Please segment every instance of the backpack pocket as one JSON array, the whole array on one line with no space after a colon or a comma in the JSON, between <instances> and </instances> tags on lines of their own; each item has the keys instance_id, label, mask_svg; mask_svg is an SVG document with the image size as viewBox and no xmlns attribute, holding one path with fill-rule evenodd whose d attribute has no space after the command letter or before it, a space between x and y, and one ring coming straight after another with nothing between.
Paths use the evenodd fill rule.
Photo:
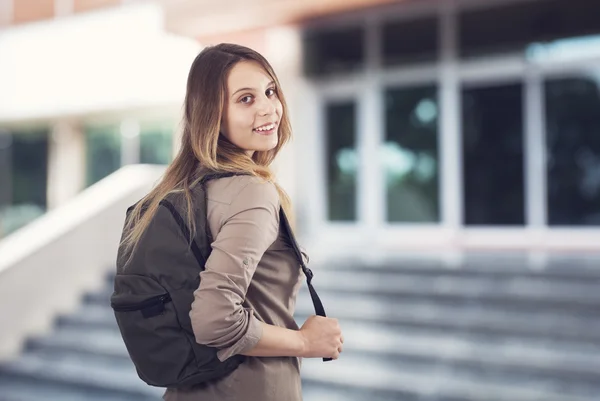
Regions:
<instances>
[{"instance_id":1,"label":"backpack pocket","mask_svg":"<svg viewBox=\"0 0 600 401\"><path fill-rule=\"evenodd\" d=\"M143 318L150 318L159 315L164 314L165 310L165 304L172 301L171 296L167 293L152 297L137 303L124 303L119 305L118 303L112 303L112 307L115 312L128 312L141 311Z\"/></svg>"},{"instance_id":2,"label":"backpack pocket","mask_svg":"<svg viewBox=\"0 0 600 401\"><path fill-rule=\"evenodd\" d=\"M115 282L115 291L111 297L111 304L126 347L140 377L147 383L155 386L166 387L177 383L189 375L194 373L193 369L196 365L195 358L191 342L181 326L174 303L168 291L151 278L139 275L125 275L116 275Z\"/></svg>"}]
</instances>

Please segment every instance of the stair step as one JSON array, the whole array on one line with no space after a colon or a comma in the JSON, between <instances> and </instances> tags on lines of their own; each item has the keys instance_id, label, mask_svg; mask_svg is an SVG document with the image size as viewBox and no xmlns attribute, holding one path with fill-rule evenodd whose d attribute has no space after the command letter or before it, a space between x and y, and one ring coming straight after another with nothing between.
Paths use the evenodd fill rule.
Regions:
<instances>
[{"instance_id":1,"label":"stair step","mask_svg":"<svg viewBox=\"0 0 600 401\"><path fill-rule=\"evenodd\" d=\"M590 317L546 311L539 311L533 316L527 312L496 307L494 308L476 304L465 306L443 305L425 301L395 302L389 299L359 294L355 295L326 293L321 297L330 316L354 321L359 320L367 322L383 322L407 327L428 328L439 331L450 330L456 332L468 331L491 335L541 337L562 340L583 341L600 343L600 322ZM58 318L58 326L111 329L118 330L112 310L108 307L95 304L85 304L76 313ZM300 316L313 314L313 307L308 293L303 292L299 296L295 313Z\"/></svg>"},{"instance_id":2,"label":"stair step","mask_svg":"<svg viewBox=\"0 0 600 401\"><path fill-rule=\"evenodd\" d=\"M430 292L439 292L451 294L456 293L467 296L488 295L525 297L529 299L561 298L578 300L590 297L600 302L600 296L596 290L597 283L579 282L571 282L563 280L555 280L542 276L521 277L513 275L495 276L460 276L441 273L436 276L424 275L417 272L405 272L401 271L391 272L372 271L367 269L357 271L345 270L323 270L315 272L315 281L332 288L340 287L353 289L370 288L393 293L407 291Z\"/></svg>"},{"instance_id":3,"label":"stair step","mask_svg":"<svg viewBox=\"0 0 600 401\"><path fill-rule=\"evenodd\" d=\"M320 294L361 294L393 297L397 302L411 300L426 300L455 305L470 305L474 303L484 305L501 305L536 312L543 310L571 312L594 313L600 305L600 294L597 290L599 282L592 281L570 282L562 280L550 280L546 277L520 277L512 275L496 276L461 276L443 273L438 276L426 275L412 271L404 272L400 268L395 272L375 271L371 269L353 270L328 270L316 270L314 284ZM85 302L98 305L109 305L113 286L107 286L102 290L85 296ZM302 287L303 293L308 290Z\"/></svg>"},{"instance_id":4,"label":"stair step","mask_svg":"<svg viewBox=\"0 0 600 401\"><path fill-rule=\"evenodd\" d=\"M340 319L345 338L345 354L361 354L388 355L398 361L404 360L406 365L415 364L438 366L442 363L457 369L477 374L485 372L499 376L527 375L542 378L552 378L559 381L582 383L600 383L600 363L589 356L600 354L600 344L584 344L564 342L545 342L535 339L496 339L406 329L393 325L372 323L368 325ZM128 360L128 356L119 333L113 329L88 331L84 329L69 328L65 327L55 331L52 335L39 339L27 348L33 351L49 349L61 353L76 353Z\"/></svg>"},{"instance_id":5,"label":"stair step","mask_svg":"<svg viewBox=\"0 0 600 401\"><path fill-rule=\"evenodd\" d=\"M376 297L360 294L336 294L324 293L321 297L329 316L356 321L373 322L384 322L401 326L437 330L435 331L474 332L490 335L520 336L600 343L600 322L592 316L584 316L546 311L539 311L533 315L525 311L474 304L462 306L439 304L428 301L415 301L399 302L383 296ZM299 295L296 307L296 315L305 316L315 313L308 292Z\"/></svg>"},{"instance_id":6,"label":"stair step","mask_svg":"<svg viewBox=\"0 0 600 401\"><path fill-rule=\"evenodd\" d=\"M399 324L394 322L380 321L366 321L362 319L353 319L330 315L339 319L340 324L357 326L376 327L384 326L402 333L418 336L435 336L440 338L459 339L476 344L485 343L520 343L527 347L535 348L539 346L545 349L553 349L559 353L571 353L587 355L600 352L600 343L595 342L559 339L548 336L543 337L527 336L523 336L518 333L500 333L480 331L465 329L464 330L456 329L451 330L426 326ZM296 323L300 326L304 323L309 316L314 314L314 311L310 310L310 314L297 313L295 316Z\"/></svg>"},{"instance_id":7,"label":"stair step","mask_svg":"<svg viewBox=\"0 0 600 401\"><path fill-rule=\"evenodd\" d=\"M111 329L118 330L117 323L113 311L110 307L96 304L83 304L73 313L67 315L59 316L56 321L56 327L84 327L89 329L93 329L97 328L102 329Z\"/></svg>"},{"instance_id":8,"label":"stair step","mask_svg":"<svg viewBox=\"0 0 600 401\"><path fill-rule=\"evenodd\" d=\"M25 352L29 354L35 355L47 360L67 359L75 361L82 361L99 366L114 366L134 369L134 365L126 351L121 354L113 353L111 354L95 352L84 347L54 346L29 347Z\"/></svg>"},{"instance_id":9,"label":"stair step","mask_svg":"<svg viewBox=\"0 0 600 401\"><path fill-rule=\"evenodd\" d=\"M0 377L6 380L24 380L28 379L32 382L50 385L66 385L79 390L118 392L128 396L139 397L152 397L160 398L165 390L148 386L139 379L132 365L111 363L106 365L98 364L82 364L80 359L68 355L64 356L56 355L52 357L26 352L16 360L0 364Z\"/></svg>"},{"instance_id":10,"label":"stair step","mask_svg":"<svg viewBox=\"0 0 600 401\"><path fill-rule=\"evenodd\" d=\"M303 381L309 385L313 383L334 384L350 388L376 390L388 393L396 392L396 399L471 401L589 401L598 394L596 389L584 394L574 394L559 388L551 381L539 381L523 379L520 383L511 383L498 382L492 378L480 378L476 380L452 369L441 365L434 370L430 368L422 369L400 370L394 361L384 361L372 356L344 356L337 361L325 363L315 359L303 360Z\"/></svg>"},{"instance_id":11,"label":"stair step","mask_svg":"<svg viewBox=\"0 0 600 401\"><path fill-rule=\"evenodd\" d=\"M0 374L0 401L46 401L50 400L63 401L150 401L159 401L162 397L152 396L129 395L118 391L111 391L107 389L98 389L92 390L88 388L83 389L67 385L55 384L50 384L34 380L30 378L3 378Z\"/></svg>"},{"instance_id":12,"label":"stair step","mask_svg":"<svg viewBox=\"0 0 600 401\"><path fill-rule=\"evenodd\" d=\"M432 259L428 260L421 255L417 258L401 257L390 258L374 264L366 264L357 258L337 258L324 264L311 264L311 269L317 273L324 271L371 271L381 273L413 274L423 276L491 277L501 278L502 277L537 278L562 281L583 282L600 282L600 253L586 257L579 255L572 257L562 257L555 255L548 255L546 265L541 267L532 264L528 255L508 256L504 253L495 253L482 255L466 255L463 261L457 265L448 264L439 260ZM107 281L112 282L112 278Z\"/></svg>"},{"instance_id":13,"label":"stair step","mask_svg":"<svg viewBox=\"0 0 600 401\"><path fill-rule=\"evenodd\" d=\"M30 339L26 342L25 349L33 351L39 349L47 349L59 351L75 351L80 353L102 355L119 359L129 358L123 341L118 331L107 329L108 330L96 329L92 331L83 328L60 328L45 336Z\"/></svg>"},{"instance_id":14,"label":"stair step","mask_svg":"<svg viewBox=\"0 0 600 401\"><path fill-rule=\"evenodd\" d=\"M303 401L392 401L400 401L395 391L383 391L365 388L353 388L345 386L336 385L332 383L323 383L314 381L308 380L303 380L302 389ZM402 401L420 401L416 398L402 398Z\"/></svg>"},{"instance_id":15,"label":"stair step","mask_svg":"<svg viewBox=\"0 0 600 401\"><path fill-rule=\"evenodd\" d=\"M532 310L557 309L569 310L574 309L592 310L600 306L600 294L597 283L568 283L526 278L517 278L509 276L503 278L475 277L435 277L365 271L356 272L340 271L320 271L315 273L314 285L320 292L385 295L399 299L425 299L458 304L469 304L475 302L481 304L527 306Z\"/></svg>"},{"instance_id":16,"label":"stair step","mask_svg":"<svg viewBox=\"0 0 600 401\"><path fill-rule=\"evenodd\" d=\"M475 344L466 341L450 340L438 337L411 336L381 327L368 328L342 324L345 335L345 350L340 360L331 364L336 369L349 369L359 376L368 371L367 379L356 382L364 389L374 388L383 391L399 391L397 386L382 386L380 381L373 381L371 370L387 370L389 375L401 379L415 375L426 379L431 383L450 383L453 391L457 388L464 390L475 383L482 386L481 392L492 390L502 396L511 396L513 401L534 400L531 394L537 394L545 400L558 400L558 394L563 397L562 401L579 400L586 396L600 393L600 364L587 359L585 354L557 355L554 349L534 349L517 344ZM27 352L17 362L0 367L0 377L28 377L35 381L68 383L78 388L88 388L96 390L105 386L114 391L121 390L130 395L152 396L150 391L155 389L145 385L138 379L131 363L100 360L96 356L73 353L51 354ZM305 359L303 363L303 378L309 382L331 380L339 385L347 385L354 382L353 376L347 376L348 382L340 382L338 377L330 378L331 370L325 371L315 366L314 360ZM490 398L490 400L501 400L505 398ZM92 335L88 341L95 341Z\"/></svg>"},{"instance_id":17,"label":"stair step","mask_svg":"<svg viewBox=\"0 0 600 401\"><path fill-rule=\"evenodd\" d=\"M550 378L557 382L563 382L576 388L595 387L600 393L600 361L590 359L588 352L565 351L532 343L523 343L518 341L476 342L463 338L440 335L412 334L382 325L349 324L341 321L345 339L345 354L383 356L388 360L393 360L400 366L405 365L408 370L414 365L420 364L426 369L434 370L443 365L450 369L466 372L473 376L490 375L498 378L505 377L508 385L522 376L544 380Z\"/></svg>"},{"instance_id":18,"label":"stair step","mask_svg":"<svg viewBox=\"0 0 600 401\"><path fill-rule=\"evenodd\" d=\"M113 291L108 288L101 289L103 290L88 293L84 295L83 300L83 304L90 304L98 306L106 307L110 308L110 297Z\"/></svg>"},{"instance_id":19,"label":"stair step","mask_svg":"<svg viewBox=\"0 0 600 401\"><path fill-rule=\"evenodd\" d=\"M339 257L324 264L312 262L309 267L319 276L324 272L349 272L353 274L365 271L381 274L391 273L406 276L431 277L455 277L488 278L494 279L511 278L519 279L526 278L559 282L586 283L600 283L600 253L583 257L579 255L549 255L546 266L542 268L532 266L528 254L508 255L504 252L496 253L467 254L461 264L457 266L449 265L435 258L427 259L427 255L420 255L416 257L394 257L375 264L366 264L360 259ZM107 285L113 286L115 273L114 268L105 278Z\"/></svg>"}]
</instances>

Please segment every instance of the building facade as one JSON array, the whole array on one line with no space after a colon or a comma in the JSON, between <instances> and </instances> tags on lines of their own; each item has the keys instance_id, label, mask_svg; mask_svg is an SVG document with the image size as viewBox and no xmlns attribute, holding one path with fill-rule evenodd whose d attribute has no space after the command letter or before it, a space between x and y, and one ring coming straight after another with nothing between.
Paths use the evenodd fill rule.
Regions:
<instances>
[{"instance_id":1,"label":"building facade","mask_svg":"<svg viewBox=\"0 0 600 401\"><path fill-rule=\"evenodd\" d=\"M187 0L151 3L131 2L72 17L101 3L48 1L54 17L44 14L41 22L24 21L21 1L3 2L3 10L12 10L2 37L46 24L56 30L92 15L100 32L128 8L146 16L122 18L122 29L100 39L89 32L89 41L106 49L120 41L133 46L101 52L100 68L81 62L92 74L109 70L113 73L112 95L107 95L104 81L86 91L79 83L91 78L62 75L68 87L82 90L64 94L60 85L46 86L45 102L31 102L11 80L0 78L0 85L14 89L13 97L23 105L1 113L0 153L2 200L15 225L74 196L78 191L127 163L168 163L174 148L186 69L201 46L227 41L248 45L263 53L274 65L288 95L296 138L279 163L280 177L295 201L302 235L325 251L400 250L462 249L597 250L600 243L600 90L600 3L590 0L501 0L327 1L285 2L265 0L246 5L232 1L218 3ZM134 67L118 63L127 48L140 52ZM148 29L145 37L128 34L127 26L134 22ZM168 74L172 79L149 92L146 88ZM143 50L161 42L162 56ZM54 93L64 110L47 100ZM151 70L132 84L132 77ZM81 106L79 98L93 99ZM26 112L33 103L38 110Z\"/></svg>"}]
</instances>

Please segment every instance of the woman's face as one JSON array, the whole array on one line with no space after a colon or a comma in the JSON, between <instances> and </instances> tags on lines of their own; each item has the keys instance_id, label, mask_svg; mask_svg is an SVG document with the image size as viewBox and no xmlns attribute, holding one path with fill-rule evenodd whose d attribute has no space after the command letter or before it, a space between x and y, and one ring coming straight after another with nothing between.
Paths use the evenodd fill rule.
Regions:
<instances>
[{"instance_id":1,"label":"woman's face","mask_svg":"<svg viewBox=\"0 0 600 401\"><path fill-rule=\"evenodd\" d=\"M271 78L258 63L250 61L244 61L236 64L230 72L227 81L227 90L221 127L221 133L233 144L247 151L248 155L252 156L255 151L267 151L273 149L278 144L278 133L279 125L283 112L282 104L277 95L278 90Z\"/></svg>"}]
</instances>

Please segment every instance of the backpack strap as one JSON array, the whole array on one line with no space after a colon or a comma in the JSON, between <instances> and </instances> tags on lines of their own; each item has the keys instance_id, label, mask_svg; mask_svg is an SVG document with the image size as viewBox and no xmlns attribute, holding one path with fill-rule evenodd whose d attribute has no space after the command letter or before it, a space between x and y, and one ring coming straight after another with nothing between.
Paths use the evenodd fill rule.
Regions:
<instances>
[{"instance_id":1,"label":"backpack strap","mask_svg":"<svg viewBox=\"0 0 600 401\"><path fill-rule=\"evenodd\" d=\"M209 181L215 179L224 178L241 175L251 175L247 173L231 172L216 172L214 173L210 173L205 175L200 179L199 184L203 186Z\"/></svg>"},{"instance_id":2,"label":"backpack strap","mask_svg":"<svg viewBox=\"0 0 600 401\"><path fill-rule=\"evenodd\" d=\"M280 210L280 220L290 240L299 263L304 273L307 278L307 282L316 314L320 316L326 317L323 305L317 293L312 284L312 280L315 274L306 266L294 234L288 219L282 208Z\"/></svg>"},{"instance_id":3,"label":"backpack strap","mask_svg":"<svg viewBox=\"0 0 600 401\"><path fill-rule=\"evenodd\" d=\"M183 235L186 240L190 240L190 231L183 219L173 204L165 199L160 201L160 205L168 209L174 219L177 223ZM206 259L202 253L196 242L195 238L192 238L191 245L191 250L200 267L201 271L205 271Z\"/></svg>"},{"instance_id":4,"label":"backpack strap","mask_svg":"<svg viewBox=\"0 0 600 401\"><path fill-rule=\"evenodd\" d=\"M326 317L326 314L321 300L312 284L312 280L314 275L311 269L306 266L294 234L288 219L282 207L280 209L280 220L290 240L299 263L307 279L307 283L316 315ZM323 361L331 361L333 358L323 358Z\"/></svg>"}]
</instances>

